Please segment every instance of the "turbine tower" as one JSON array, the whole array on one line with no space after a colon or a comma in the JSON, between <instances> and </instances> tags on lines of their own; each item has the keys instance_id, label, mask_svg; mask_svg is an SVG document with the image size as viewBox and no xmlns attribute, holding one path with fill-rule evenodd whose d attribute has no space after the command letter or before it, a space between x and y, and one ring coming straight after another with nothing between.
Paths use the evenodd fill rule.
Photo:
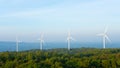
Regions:
<instances>
[{"instance_id":1,"label":"turbine tower","mask_svg":"<svg viewBox=\"0 0 120 68\"><path fill-rule=\"evenodd\" d=\"M40 50L43 50L43 44L44 42L43 37L43 33L41 33L40 37L39 41L40 39Z\"/></svg>"},{"instance_id":2,"label":"turbine tower","mask_svg":"<svg viewBox=\"0 0 120 68\"><path fill-rule=\"evenodd\" d=\"M69 30L67 39L68 45L68 50L70 50L70 44L71 40L75 40L71 37L71 34Z\"/></svg>"},{"instance_id":3,"label":"turbine tower","mask_svg":"<svg viewBox=\"0 0 120 68\"><path fill-rule=\"evenodd\" d=\"M108 27L106 27L103 33L98 34L98 36L102 36L103 38L103 47L105 50L106 46L106 40L108 40L110 42L111 41L108 36L107 33Z\"/></svg>"}]
</instances>

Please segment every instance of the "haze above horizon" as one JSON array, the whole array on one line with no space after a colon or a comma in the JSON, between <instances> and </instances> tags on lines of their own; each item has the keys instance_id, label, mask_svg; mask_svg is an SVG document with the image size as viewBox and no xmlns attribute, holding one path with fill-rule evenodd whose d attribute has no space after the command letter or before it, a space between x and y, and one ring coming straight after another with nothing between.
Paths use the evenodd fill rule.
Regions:
<instances>
[{"instance_id":1,"label":"haze above horizon","mask_svg":"<svg viewBox=\"0 0 120 68\"><path fill-rule=\"evenodd\" d=\"M120 15L120 0L33 0L0 0L0 41L15 41L15 38L17 34L19 38L19 39L25 41L39 41L37 40L40 36L40 32L44 32L45 36L44 39L47 41L66 41L68 29L72 31L71 32L72 37L73 37L79 41L88 41L92 42L96 41L96 40L101 42L102 37L97 37L96 34L101 33L103 32L106 25L110 26L109 27L108 31L108 35L112 41L113 42L120 42L119 38L120 32L120 19L119 21Z\"/></svg>"}]
</instances>

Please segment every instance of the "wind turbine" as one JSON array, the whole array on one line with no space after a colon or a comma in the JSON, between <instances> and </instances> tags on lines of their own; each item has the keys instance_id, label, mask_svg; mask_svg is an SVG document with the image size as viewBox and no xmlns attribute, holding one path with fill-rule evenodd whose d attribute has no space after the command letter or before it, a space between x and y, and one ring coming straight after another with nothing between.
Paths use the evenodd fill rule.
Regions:
<instances>
[{"instance_id":1,"label":"wind turbine","mask_svg":"<svg viewBox=\"0 0 120 68\"><path fill-rule=\"evenodd\" d=\"M106 46L106 41L107 39L110 43L111 41L108 36L107 33L108 27L107 25L103 33L98 34L98 36L102 36L103 38L103 47L105 50Z\"/></svg>"},{"instance_id":2,"label":"wind turbine","mask_svg":"<svg viewBox=\"0 0 120 68\"><path fill-rule=\"evenodd\" d=\"M70 44L71 40L75 40L71 37L71 34L69 30L67 40L68 46L68 50L70 50Z\"/></svg>"},{"instance_id":3,"label":"wind turbine","mask_svg":"<svg viewBox=\"0 0 120 68\"><path fill-rule=\"evenodd\" d=\"M16 37L16 52L20 51L19 50L19 43L22 41L19 41L17 35Z\"/></svg>"},{"instance_id":4,"label":"wind turbine","mask_svg":"<svg viewBox=\"0 0 120 68\"><path fill-rule=\"evenodd\" d=\"M16 52L18 52L18 44L19 44L17 36L16 37Z\"/></svg>"},{"instance_id":5,"label":"wind turbine","mask_svg":"<svg viewBox=\"0 0 120 68\"><path fill-rule=\"evenodd\" d=\"M43 33L41 33L40 37L39 41L40 39L40 50L43 50L43 44L44 42L43 37Z\"/></svg>"}]
</instances>

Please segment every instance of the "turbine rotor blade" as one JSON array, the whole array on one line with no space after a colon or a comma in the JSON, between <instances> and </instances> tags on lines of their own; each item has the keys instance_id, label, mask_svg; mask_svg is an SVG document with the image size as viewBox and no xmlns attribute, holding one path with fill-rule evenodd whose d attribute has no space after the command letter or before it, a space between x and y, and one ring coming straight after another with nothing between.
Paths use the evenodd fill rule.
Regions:
<instances>
[{"instance_id":1,"label":"turbine rotor blade","mask_svg":"<svg viewBox=\"0 0 120 68\"><path fill-rule=\"evenodd\" d=\"M68 30L68 34L67 41L71 40L75 40L74 41L76 40L72 37L71 38L71 34L70 30Z\"/></svg>"},{"instance_id":2,"label":"turbine rotor blade","mask_svg":"<svg viewBox=\"0 0 120 68\"><path fill-rule=\"evenodd\" d=\"M68 32L68 36L69 38L71 34L69 30Z\"/></svg>"},{"instance_id":3,"label":"turbine rotor blade","mask_svg":"<svg viewBox=\"0 0 120 68\"><path fill-rule=\"evenodd\" d=\"M108 29L108 25L107 27L106 25L104 33L107 33Z\"/></svg>"},{"instance_id":4,"label":"turbine rotor blade","mask_svg":"<svg viewBox=\"0 0 120 68\"><path fill-rule=\"evenodd\" d=\"M44 36L44 35L42 32L40 36L41 38L41 40Z\"/></svg>"},{"instance_id":5,"label":"turbine rotor blade","mask_svg":"<svg viewBox=\"0 0 120 68\"><path fill-rule=\"evenodd\" d=\"M68 34L67 41L70 40L70 34L71 36L70 31L69 29Z\"/></svg>"},{"instance_id":6,"label":"turbine rotor blade","mask_svg":"<svg viewBox=\"0 0 120 68\"><path fill-rule=\"evenodd\" d=\"M97 36L104 36L106 34L100 33L102 34L97 34Z\"/></svg>"},{"instance_id":7,"label":"turbine rotor blade","mask_svg":"<svg viewBox=\"0 0 120 68\"><path fill-rule=\"evenodd\" d=\"M107 35L105 35L105 37L110 43L111 41Z\"/></svg>"}]
</instances>

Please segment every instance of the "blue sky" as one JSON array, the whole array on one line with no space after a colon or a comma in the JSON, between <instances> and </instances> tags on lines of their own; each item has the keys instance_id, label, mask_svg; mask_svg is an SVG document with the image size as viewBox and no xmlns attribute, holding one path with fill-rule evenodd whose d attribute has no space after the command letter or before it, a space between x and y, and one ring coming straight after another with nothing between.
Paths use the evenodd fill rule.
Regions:
<instances>
[{"instance_id":1,"label":"blue sky","mask_svg":"<svg viewBox=\"0 0 120 68\"><path fill-rule=\"evenodd\" d=\"M101 39L100 37L96 37L96 34L103 32L106 25L109 25L108 35L109 35L112 41L119 41L118 35L119 37L120 33L120 9L120 0L0 0L0 41L15 41L15 36L18 35L21 40L30 42L37 41L36 39L38 38L40 33L43 32L45 33L45 40L48 41L64 41L66 38L68 29L70 29L73 37L77 39L77 40L81 42L82 41L93 42L97 40L100 41Z\"/></svg>"}]
</instances>

